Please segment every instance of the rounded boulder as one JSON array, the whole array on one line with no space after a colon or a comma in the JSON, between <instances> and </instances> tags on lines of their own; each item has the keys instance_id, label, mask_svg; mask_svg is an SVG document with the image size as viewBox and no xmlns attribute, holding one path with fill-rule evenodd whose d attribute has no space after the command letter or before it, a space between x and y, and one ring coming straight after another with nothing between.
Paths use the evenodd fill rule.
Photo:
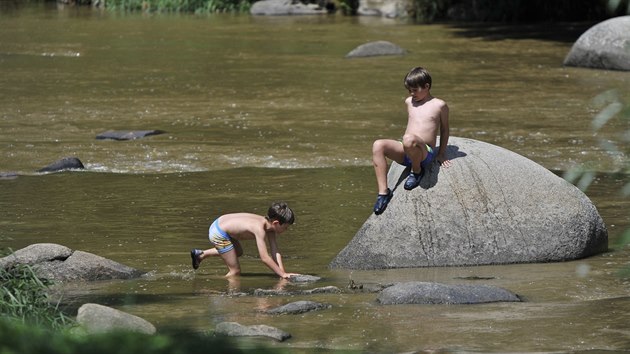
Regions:
<instances>
[{"instance_id":1,"label":"rounded boulder","mask_svg":"<svg viewBox=\"0 0 630 354\"><path fill-rule=\"evenodd\" d=\"M606 251L608 247L608 237L605 225L595 206L582 191L538 164L516 153L494 145L471 139L451 137L446 153L453 166L444 169L436 163L426 173L418 188L409 191L396 187L404 181L409 169L395 163L389 168L388 185L395 192L387 208L381 215L371 215L348 244L331 262L330 268L371 269L502 264L564 261L582 258Z\"/></svg>"}]
</instances>

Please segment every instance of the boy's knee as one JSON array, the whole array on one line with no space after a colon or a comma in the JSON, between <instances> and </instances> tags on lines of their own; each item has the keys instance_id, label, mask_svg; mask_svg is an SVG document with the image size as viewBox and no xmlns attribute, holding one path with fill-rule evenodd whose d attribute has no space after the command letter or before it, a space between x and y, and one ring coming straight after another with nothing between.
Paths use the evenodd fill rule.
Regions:
<instances>
[{"instance_id":1,"label":"boy's knee","mask_svg":"<svg viewBox=\"0 0 630 354\"><path fill-rule=\"evenodd\" d=\"M423 145L424 144L421 139L412 134L405 134L402 139L403 146L406 150L407 149L415 147L419 147Z\"/></svg>"},{"instance_id":2,"label":"boy's knee","mask_svg":"<svg viewBox=\"0 0 630 354\"><path fill-rule=\"evenodd\" d=\"M374 141L372 149L373 153L382 153L384 150L384 140L380 139Z\"/></svg>"}]
</instances>

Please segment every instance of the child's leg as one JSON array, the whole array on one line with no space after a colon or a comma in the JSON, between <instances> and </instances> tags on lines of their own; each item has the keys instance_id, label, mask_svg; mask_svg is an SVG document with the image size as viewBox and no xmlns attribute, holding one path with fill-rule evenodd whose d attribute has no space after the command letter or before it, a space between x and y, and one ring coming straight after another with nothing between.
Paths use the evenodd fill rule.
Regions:
<instances>
[{"instance_id":1,"label":"child's leg","mask_svg":"<svg viewBox=\"0 0 630 354\"><path fill-rule=\"evenodd\" d=\"M404 152L410 159L412 163L412 172L415 174L419 174L421 171L421 162L428 156L428 151L425 142L419 137L413 134L405 134L403 137L403 144Z\"/></svg>"},{"instance_id":2,"label":"child's leg","mask_svg":"<svg viewBox=\"0 0 630 354\"><path fill-rule=\"evenodd\" d=\"M241 270L240 265L238 258L236 247L226 253L220 254L225 263L229 270L229 272L224 276L228 277L240 275Z\"/></svg>"},{"instance_id":3,"label":"child's leg","mask_svg":"<svg viewBox=\"0 0 630 354\"><path fill-rule=\"evenodd\" d=\"M378 139L373 144L373 162L378 188L378 194L387 194L387 158L388 158L402 164L404 160L405 152L402 145L398 141L390 139Z\"/></svg>"}]
</instances>

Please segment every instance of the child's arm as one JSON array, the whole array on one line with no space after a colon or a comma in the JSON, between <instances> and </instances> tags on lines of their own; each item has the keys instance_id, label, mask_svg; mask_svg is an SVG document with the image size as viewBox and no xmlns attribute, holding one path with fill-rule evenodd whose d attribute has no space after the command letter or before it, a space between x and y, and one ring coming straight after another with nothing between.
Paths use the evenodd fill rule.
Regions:
<instances>
[{"instance_id":1,"label":"child's arm","mask_svg":"<svg viewBox=\"0 0 630 354\"><path fill-rule=\"evenodd\" d=\"M263 263L267 266L278 275L283 278L287 279L293 274L285 272L282 263L280 255L277 251L277 246L275 240L275 236L270 236L269 238L270 248L272 249L272 253L273 257L270 256L267 251L267 246L265 240L265 235L256 235L256 241L259 255Z\"/></svg>"},{"instance_id":2,"label":"child's arm","mask_svg":"<svg viewBox=\"0 0 630 354\"><path fill-rule=\"evenodd\" d=\"M441 108L440 119L440 145L438 154L437 159L439 163L445 167L450 166L451 162L445 157L449 138L450 134L449 121L449 109L445 102Z\"/></svg>"}]
</instances>

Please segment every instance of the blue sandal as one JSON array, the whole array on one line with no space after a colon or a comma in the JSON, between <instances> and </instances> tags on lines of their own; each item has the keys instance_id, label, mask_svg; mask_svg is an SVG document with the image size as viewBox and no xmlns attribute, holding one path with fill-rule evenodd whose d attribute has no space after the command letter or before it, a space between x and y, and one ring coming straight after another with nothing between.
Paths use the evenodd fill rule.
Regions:
<instances>
[{"instance_id":1,"label":"blue sandal","mask_svg":"<svg viewBox=\"0 0 630 354\"><path fill-rule=\"evenodd\" d=\"M377 216L384 212L389 202L393 196L393 192L388 188L387 190L387 194L384 195L380 194L378 195L377 200L374 206L374 212Z\"/></svg>"}]
</instances>

